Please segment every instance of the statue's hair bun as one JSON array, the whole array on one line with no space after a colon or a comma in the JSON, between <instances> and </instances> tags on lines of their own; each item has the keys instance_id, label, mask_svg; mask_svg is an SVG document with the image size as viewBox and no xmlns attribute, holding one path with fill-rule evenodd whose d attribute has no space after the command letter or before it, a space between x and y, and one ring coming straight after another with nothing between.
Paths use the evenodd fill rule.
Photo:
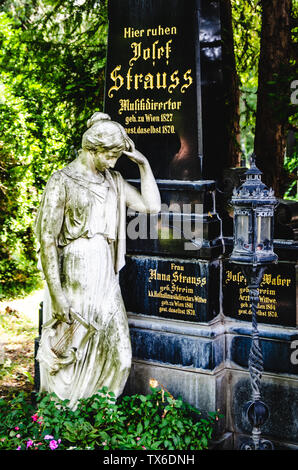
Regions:
<instances>
[{"instance_id":1,"label":"statue's hair bun","mask_svg":"<svg viewBox=\"0 0 298 470\"><path fill-rule=\"evenodd\" d=\"M102 112L95 112L92 116L87 122L87 126L88 128L92 127L95 123L97 123L101 121L111 121L111 117L107 114Z\"/></svg>"}]
</instances>

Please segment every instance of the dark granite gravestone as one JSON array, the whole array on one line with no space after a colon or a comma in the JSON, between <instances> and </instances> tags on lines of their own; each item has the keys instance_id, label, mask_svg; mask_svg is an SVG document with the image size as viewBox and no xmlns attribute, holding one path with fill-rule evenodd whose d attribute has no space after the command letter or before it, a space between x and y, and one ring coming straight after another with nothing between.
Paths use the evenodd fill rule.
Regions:
<instances>
[{"instance_id":1,"label":"dark granite gravestone","mask_svg":"<svg viewBox=\"0 0 298 470\"><path fill-rule=\"evenodd\" d=\"M249 432L250 428L243 424L243 402L251 396L247 361L251 340L251 322L245 282L240 277L240 267L229 265L228 254L231 250L232 218L222 209L229 199L227 195L220 200L221 212L226 218L224 240L218 211L219 191L226 185L231 192L243 173L243 168L231 172L228 168L228 124L225 102L227 75L222 53L222 34L225 28L220 9L222 2L217 0L109 0L109 32L106 76L105 111L122 124L140 151L148 158L161 193L162 212L154 217L132 214L127 216L127 230L137 236L128 236L126 265L120 273L120 284L129 319L133 356L132 369L125 393L149 393L149 378L155 378L175 396L181 395L186 401L206 411L220 410L225 416L220 422L219 432L223 433L222 442L231 448L241 434ZM291 349L297 338L296 320L296 288L295 265L298 251L280 240L278 265L269 269L263 282L259 308L260 340L264 354L264 370L262 384L270 396L266 401L278 404L273 396L297 397L297 364L292 361ZM295 426L297 413L290 407L287 416L287 433L283 434L280 415L273 415L265 432L291 447L291 433ZM137 188L140 184L137 166L122 156L116 167L128 181ZM200 225L196 237L190 238L181 226L190 220ZM169 236L163 237L168 228Z\"/></svg>"},{"instance_id":2,"label":"dark granite gravestone","mask_svg":"<svg viewBox=\"0 0 298 470\"><path fill-rule=\"evenodd\" d=\"M223 170L227 165L227 126L225 115L222 67L220 2L205 0L109 0L109 33L106 78L105 109L113 119L121 123L134 141L138 149L147 156L156 179L187 180L213 179L217 180L222 178ZM120 160L118 167L127 178L138 178L137 170L134 165Z\"/></svg>"},{"instance_id":3,"label":"dark granite gravestone","mask_svg":"<svg viewBox=\"0 0 298 470\"><path fill-rule=\"evenodd\" d=\"M201 224L200 243L195 243L191 250L184 248L190 240L183 230L170 236L167 242L159 237L128 238L127 253L190 257L196 256L205 259L215 258L223 252L221 221L216 211L215 202L216 182L212 179L221 177L227 160L227 136L224 101L223 79L221 65L222 55L220 43L221 29L219 1L175 0L109 0L109 36L106 75L105 110L115 120L122 124L138 149L147 156L159 186L163 207L156 225L164 227L165 213L171 213L169 223L172 228L178 218L185 220L191 217L193 223ZM116 168L135 186L139 185L137 166L123 157L118 162ZM194 210L195 205L200 206L199 213ZM180 206L178 212L172 205ZM192 209L184 209L190 204Z\"/></svg>"},{"instance_id":4,"label":"dark granite gravestone","mask_svg":"<svg viewBox=\"0 0 298 470\"><path fill-rule=\"evenodd\" d=\"M148 158L161 193L162 209L158 216L127 215L127 248L126 265L120 273L120 283L130 325L133 356L132 370L126 389L126 393L147 393L150 376L156 378L177 396L181 394L189 402L205 410L215 410L221 400L216 398L222 386L223 343L224 337L221 325L216 319L220 315L221 265L218 258L224 251L220 219L216 209L216 187L227 161L227 137L221 64L221 28L219 0L109 0L109 30L105 98L105 110L113 120L120 122L139 150ZM122 156L115 167L135 187L140 186L139 173L136 166ZM197 374L198 369L206 371L203 375Z\"/></svg>"},{"instance_id":5,"label":"dark granite gravestone","mask_svg":"<svg viewBox=\"0 0 298 470\"><path fill-rule=\"evenodd\" d=\"M120 276L120 280L127 309L134 312L171 318L209 322L219 313L220 282L213 282L213 301L208 300L206 305L190 302L194 307L180 310L194 310L194 315L181 315L173 308L163 306L155 299L146 300L146 275L148 264L156 265L158 276L166 262L170 266L178 257L188 272L189 277L196 278L202 266L207 266L207 286L213 281L214 271L212 261L223 253L221 221L216 211L215 201L216 183L212 178L221 175L226 164L226 132L221 65L221 30L219 2L188 0L109 0L109 36L106 74L105 111L115 120L122 124L138 149L148 158L159 187L162 203L161 213L157 217L128 215L127 246L127 263ZM140 186L138 167L124 157L118 161L116 168L136 187ZM142 226L139 233L131 235L131 230L139 222ZM155 288L157 293L164 287L157 277ZM191 261L185 265L184 259L200 258L202 263ZM131 281L135 276L138 280L132 293ZM163 262L159 257L167 257Z\"/></svg>"}]
</instances>

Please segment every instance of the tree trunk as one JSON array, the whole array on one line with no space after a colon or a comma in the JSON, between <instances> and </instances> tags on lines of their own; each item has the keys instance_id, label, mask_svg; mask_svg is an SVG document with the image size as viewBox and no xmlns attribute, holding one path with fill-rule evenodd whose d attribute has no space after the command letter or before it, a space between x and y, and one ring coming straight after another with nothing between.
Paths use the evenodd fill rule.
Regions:
<instances>
[{"instance_id":1,"label":"tree trunk","mask_svg":"<svg viewBox=\"0 0 298 470\"><path fill-rule=\"evenodd\" d=\"M257 166L264 172L263 179L268 186L273 187L277 196L283 196L286 180L286 173L283 167L286 144L286 135L288 120L287 111L290 92L290 85L287 80L285 71L289 63L291 46L290 23L292 0L262 0L262 20L261 43L259 66L259 75L255 141L255 149Z\"/></svg>"},{"instance_id":2,"label":"tree trunk","mask_svg":"<svg viewBox=\"0 0 298 470\"><path fill-rule=\"evenodd\" d=\"M229 128L229 133L230 137L229 142L229 167L239 167L240 165L241 154L240 149L240 112L239 108L240 96L240 81L236 70L236 66L234 46L234 41L232 19L232 13L231 0L221 0L220 4L221 18L223 27L222 34L223 43L222 41L223 66L224 85L226 92L225 100L227 124Z\"/></svg>"}]
</instances>

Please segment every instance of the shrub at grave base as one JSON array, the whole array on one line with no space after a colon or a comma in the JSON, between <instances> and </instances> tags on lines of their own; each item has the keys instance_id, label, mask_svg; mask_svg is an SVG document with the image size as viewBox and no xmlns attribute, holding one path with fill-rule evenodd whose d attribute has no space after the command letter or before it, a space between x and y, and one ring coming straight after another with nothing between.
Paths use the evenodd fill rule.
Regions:
<instances>
[{"instance_id":1,"label":"shrub at grave base","mask_svg":"<svg viewBox=\"0 0 298 470\"><path fill-rule=\"evenodd\" d=\"M214 422L220 418L216 413L212 413L205 419L201 418L199 411L179 399L175 399L165 390L152 389L151 395L144 395L125 396L116 401L113 395L105 388L90 398L80 400L77 410L73 411L66 407L68 401L60 402L54 395L38 396L37 401L37 409L33 407L28 398L23 392L11 400L0 400L0 449L21 450L70 450L101 449L106 450L117 449L128 450L133 449L146 450L199 450L206 449L211 438Z\"/></svg>"}]
</instances>

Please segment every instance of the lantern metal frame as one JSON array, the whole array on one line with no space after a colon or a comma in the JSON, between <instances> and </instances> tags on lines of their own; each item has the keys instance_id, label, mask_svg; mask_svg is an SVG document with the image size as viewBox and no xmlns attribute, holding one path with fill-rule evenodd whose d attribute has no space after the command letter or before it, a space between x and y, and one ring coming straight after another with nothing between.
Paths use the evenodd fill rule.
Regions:
<instances>
[{"instance_id":1,"label":"lantern metal frame","mask_svg":"<svg viewBox=\"0 0 298 470\"><path fill-rule=\"evenodd\" d=\"M255 266L259 265L270 264L277 261L277 256L273 250L274 212L277 202L272 189L268 189L261 179L262 172L256 167L254 155L252 156L250 169L245 173L246 179L244 183L238 189L234 189L231 203L234 208L234 244L233 251L230 257L230 261L240 264L247 264ZM239 222L240 217L242 224Z\"/></svg>"},{"instance_id":2,"label":"lantern metal frame","mask_svg":"<svg viewBox=\"0 0 298 470\"><path fill-rule=\"evenodd\" d=\"M238 189L234 189L231 204L234 209L234 241L233 250L230 258L230 262L240 265L247 282L252 315L252 339L248 362L252 392L252 400L246 404L245 409L246 416L252 426L252 436L247 442L243 441L240 447L243 450L273 450L273 442L261 438L261 427L269 417L269 410L266 404L262 402L260 389L262 374L264 369L263 358L258 329L257 314L259 299L259 287L265 272L269 265L277 262L278 258L274 251L273 243L274 223L274 212L277 202L272 189L268 189L261 179L262 172L256 166L254 153L250 161L250 168L245 174L246 180Z\"/></svg>"}]
</instances>

